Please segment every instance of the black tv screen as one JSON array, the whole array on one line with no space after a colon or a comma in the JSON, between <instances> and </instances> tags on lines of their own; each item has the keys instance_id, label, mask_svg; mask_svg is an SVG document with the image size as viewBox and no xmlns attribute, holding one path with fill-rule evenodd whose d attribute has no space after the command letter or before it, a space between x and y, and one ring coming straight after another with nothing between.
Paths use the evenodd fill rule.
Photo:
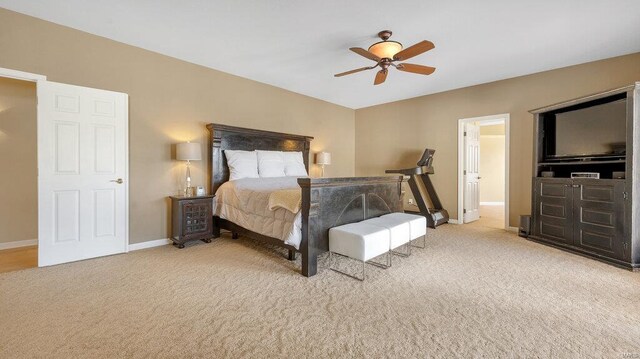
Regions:
<instances>
[{"instance_id":1,"label":"black tv screen","mask_svg":"<svg viewBox=\"0 0 640 359\"><path fill-rule=\"evenodd\" d=\"M626 139L626 99L622 99L581 109L559 113L555 117L555 154L551 157L583 157L609 155L620 155L624 154Z\"/></svg>"}]
</instances>

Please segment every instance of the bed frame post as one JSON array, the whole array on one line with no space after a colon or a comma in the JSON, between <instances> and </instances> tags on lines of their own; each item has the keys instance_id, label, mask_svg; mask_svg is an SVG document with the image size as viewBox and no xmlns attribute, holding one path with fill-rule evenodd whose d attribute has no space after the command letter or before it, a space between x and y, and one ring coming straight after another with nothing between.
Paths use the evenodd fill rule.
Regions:
<instances>
[{"instance_id":1,"label":"bed frame post","mask_svg":"<svg viewBox=\"0 0 640 359\"><path fill-rule=\"evenodd\" d=\"M302 255L302 266L301 270L303 275L307 277L314 276L317 272L317 257L320 251L316 247L317 239L311 229L318 228L318 210L319 204L317 200L317 192L315 201L312 200L312 190L310 181L307 177L306 179L299 179L298 182L301 187L302 193L301 209L302 213L302 238L300 248Z\"/></svg>"},{"instance_id":2,"label":"bed frame post","mask_svg":"<svg viewBox=\"0 0 640 359\"><path fill-rule=\"evenodd\" d=\"M219 217L215 216L213 217L212 236L214 238L219 238L221 234L221 228L219 222Z\"/></svg>"}]
</instances>

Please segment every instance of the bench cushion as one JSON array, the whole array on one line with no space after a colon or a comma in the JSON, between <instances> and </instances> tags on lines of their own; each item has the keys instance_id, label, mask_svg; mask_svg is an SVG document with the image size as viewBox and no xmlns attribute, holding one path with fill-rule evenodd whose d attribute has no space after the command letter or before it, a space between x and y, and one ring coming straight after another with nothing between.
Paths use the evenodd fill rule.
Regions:
<instances>
[{"instance_id":1,"label":"bench cushion","mask_svg":"<svg viewBox=\"0 0 640 359\"><path fill-rule=\"evenodd\" d=\"M381 218L393 218L409 222L410 226L411 235L411 239L414 240L423 236L426 235L426 230L427 226L426 217L419 215L410 214L406 213L396 212L381 216Z\"/></svg>"},{"instance_id":2,"label":"bench cushion","mask_svg":"<svg viewBox=\"0 0 640 359\"><path fill-rule=\"evenodd\" d=\"M410 224L409 222L403 219L396 217L374 217L376 218L371 218L364 221L361 223L366 223L386 228L390 231L390 249L394 249L407 243L411 240L410 233L411 233Z\"/></svg>"},{"instance_id":3,"label":"bench cushion","mask_svg":"<svg viewBox=\"0 0 640 359\"><path fill-rule=\"evenodd\" d=\"M366 261L388 252L390 247L390 234L388 229L383 227L373 225L362 222L357 222L331 228L329 231L329 248L331 252L337 253L359 260Z\"/></svg>"}]
</instances>

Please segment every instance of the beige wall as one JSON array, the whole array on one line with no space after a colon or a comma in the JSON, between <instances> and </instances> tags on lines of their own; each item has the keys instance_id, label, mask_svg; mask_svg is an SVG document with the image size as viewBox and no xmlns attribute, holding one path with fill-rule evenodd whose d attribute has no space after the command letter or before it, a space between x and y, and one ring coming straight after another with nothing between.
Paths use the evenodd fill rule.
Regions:
<instances>
[{"instance_id":1,"label":"beige wall","mask_svg":"<svg viewBox=\"0 0 640 359\"><path fill-rule=\"evenodd\" d=\"M37 197L36 102L36 83L0 78L0 243L37 239L38 202Z\"/></svg>"},{"instance_id":2,"label":"beige wall","mask_svg":"<svg viewBox=\"0 0 640 359\"><path fill-rule=\"evenodd\" d=\"M480 183L480 202L504 202L505 198L505 144L504 125L493 125L489 126L480 126L480 161L479 165L481 178Z\"/></svg>"},{"instance_id":3,"label":"beige wall","mask_svg":"<svg viewBox=\"0 0 640 359\"><path fill-rule=\"evenodd\" d=\"M628 85L640 79L640 53L484 84L362 109L356 111L356 175L371 175L383 173L385 168L400 168L414 166L425 147L436 149L434 164L436 173L432 177L440 198L452 218L457 218L457 129L458 119L506 113L510 113L510 225L517 226L519 214L530 214L532 163L532 115L527 112L532 109L617 87Z\"/></svg>"},{"instance_id":4,"label":"beige wall","mask_svg":"<svg viewBox=\"0 0 640 359\"><path fill-rule=\"evenodd\" d=\"M379 175L387 168L413 167L426 146L436 149L434 182L444 206L457 219L456 167L457 155L456 131L458 119L503 113L511 113L510 205L510 224L516 226L518 215L530 212L532 117L527 110L607 89L627 85L640 79L640 54L635 54L367 108L356 111L144 50L5 10L0 8L0 66L45 75L52 81L124 92L130 94L130 136L131 244L167 237L169 225L166 196L176 193L182 182L183 164L170 159L172 144L188 140L206 142L205 123L213 122L315 136L311 151L327 150L333 154L333 164L327 167L327 176L344 176L355 175ZM194 163L194 184L206 184L206 160ZM319 173L315 166L311 174ZM396 130L401 123L403 131Z\"/></svg>"},{"instance_id":5,"label":"beige wall","mask_svg":"<svg viewBox=\"0 0 640 359\"><path fill-rule=\"evenodd\" d=\"M47 80L128 93L130 103L130 242L135 243L168 237L169 224L167 196L176 193L183 178L184 164L171 159L172 144L188 140L207 143L206 123L215 122L247 127L314 136L312 151L326 150L333 154L332 165L326 168L326 176L350 176L354 174L355 128L353 110L217 71L5 10L0 9L0 67L47 75ZM194 184L206 184L206 161L194 162L193 170ZM314 166L312 174L318 174L318 169Z\"/></svg>"}]
</instances>

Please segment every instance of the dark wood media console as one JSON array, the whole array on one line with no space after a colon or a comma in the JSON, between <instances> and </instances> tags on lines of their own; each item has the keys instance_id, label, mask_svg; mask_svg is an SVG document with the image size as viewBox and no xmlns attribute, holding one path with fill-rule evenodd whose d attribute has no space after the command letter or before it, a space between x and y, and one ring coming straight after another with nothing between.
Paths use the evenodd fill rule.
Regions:
<instances>
[{"instance_id":1,"label":"dark wood media console","mask_svg":"<svg viewBox=\"0 0 640 359\"><path fill-rule=\"evenodd\" d=\"M534 185L536 224L533 228L532 238L551 243L569 247L584 254L588 254L624 265L624 255L627 245L625 239L625 219L624 180L603 179L599 180L560 178L535 178Z\"/></svg>"},{"instance_id":2,"label":"dark wood media console","mask_svg":"<svg viewBox=\"0 0 640 359\"><path fill-rule=\"evenodd\" d=\"M603 261L618 266L634 270L640 269L640 173L640 82L633 85L531 111L534 115L534 150L532 196L532 229L528 239ZM561 136L557 127L566 126L555 122L558 115L572 111L594 108L615 102L622 107L622 119L618 123L618 135L625 139L620 143L611 143L611 153L588 154L576 156L558 156L555 151L559 148L589 148L592 140L594 149L603 145L596 140L611 134L601 130L586 121L578 131L585 136L571 136L571 130L568 136ZM572 172L589 172L599 174L600 178L571 178ZM553 172L554 177L542 177L543 172ZM612 117L609 126L616 126ZM607 115L601 113L602 118L608 121ZM562 141L585 142L580 144ZM578 116L576 123L581 126Z\"/></svg>"}]
</instances>

